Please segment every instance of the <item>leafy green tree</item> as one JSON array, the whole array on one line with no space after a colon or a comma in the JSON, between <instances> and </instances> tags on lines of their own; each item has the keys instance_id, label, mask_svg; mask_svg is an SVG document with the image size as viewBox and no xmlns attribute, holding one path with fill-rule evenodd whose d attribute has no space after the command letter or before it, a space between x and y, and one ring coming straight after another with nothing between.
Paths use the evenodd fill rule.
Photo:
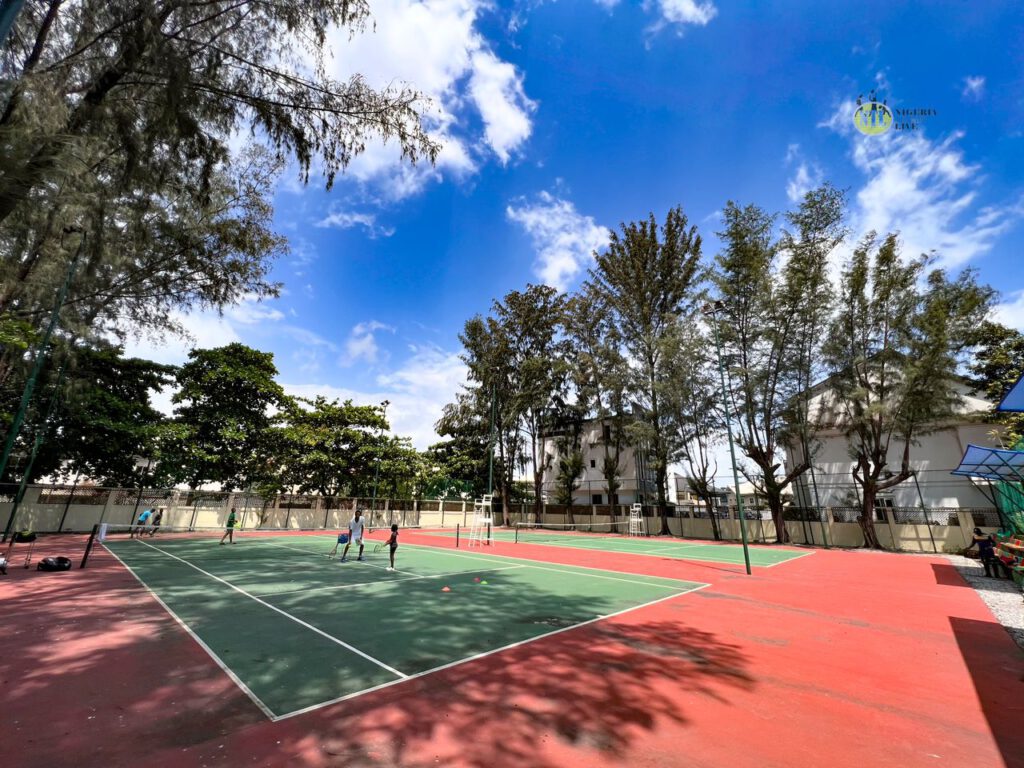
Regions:
<instances>
[{"instance_id":1,"label":"leafy green tree","mask_svg":"<svg viewBox=\"0 0 1024 768\"><path fill-rule=\"evenodd\" d=\"M555 500L557 504L566 505L569 510L569 522L573 523L572 510L575 492L580 486L581 478L584 468L584 460L577 434L576 439L571 435L559 437L556 441L558 451Z\"/></svg>"},{"instance_id":2,"label":"leafy green tree","mask_svg":"<svg viewBox=\"0 0 1024 768\"><path fill-rule=\"evenodd\" d=\"M83 349L76 358L76 364L68 376L69 381L63 407L58 413L56 439L52 441L52 451L65 475L79 474L112 486L135 485L139 478L136 456L152 460L164 418L150 403L150 395L173 382L173 368L146 360L123 357L121 348Z\"/></svg>"},{"instance_id":3,"label":"leafy green tree","mask_svg":"<svg viewBox=\"0 0 1024 768\"><path fill-rule=\"evenodd\" d=\"M713 278L719 298L712 321L718 323L724 358L728 362L730 397L734 403L738 446L755 468L743 470L767 501L774 519L779 543L788 540L782 514L784 489L810 468L816 424L809 409L809 386L820 371L820 347L833 305L828 274L828 258L846 234L842 226L844 206L842 194L828 185L808 193L795 211L786 216L791 229L778 241L773 237L776 217L753 205L741 208L730 200L723 214L725 229L719 233L725 247L717 257ZM782 449L791 445L802 448L788 473L780 473Z\"/></svg>"},{"instance_id":4,"label":"leafy green tree","mask_svg":"<svg viewBox=\"0 0 1024 768\"><path fill-rule=\"evenodd\" d=\"M953 414L960 400L953 383L978 328L988 315L994 291L977 283L975 273L967 269L951 282L941 269L929 272L922 287L920 282L928 264L925 256L905 263L900 257L897 236L891 233L879 243L872 232L858 244L843 271L838 310L824 351L832 374L828 383L833 397L825 405L846 434L855 465L851 475L861 489L862 511L860 521L867 546L880 548L873 524L876 495L912 477L911 452L916 439L941 425L941 421ZM894 471L890 467L890 447L895 438L903 444Z\"/></svg>"},{"instance_id":5,"label":"leafy green tree","mask_svg":"<svg viewBox=\"0 0 1024 768\"><path fill-rule=\"evenodd\" d=\"M493 307L495 318L494 331L506 337L503 344L511 356L503 363L510 368L512 389L508 393L513 412L517 413L530 451L534 492L534 512L540 519L543 509L543 476L548 467L544 444L549 425L560 420L567 409L566 398L568 367L566 362L567 346L561 331L566 299L554 287L530 284L524 292L512 291Z\"/></svg>"},{"instance_id":6,"label":"leafy green tree","mask_svg":"<svg viewBox=\"0 0 1024 768\"><path fill-rule=\"evenodd\" d=\"M615 503L622 485L623 455L628 445L628 426L633 417L629 401L630 367L623 353L622 341L608 306L601 301L590 286L584 286L580 293L570 298L566 308L566 333L570 342L568 358L576 400L585 416L590 416L602 431L600 442L602 449L600 471L603 478L613 521L615 517Z\"/></svg>"},{"instance_id":7,"label":"leafy green tree","mask_svg":"<svg viewBox=\"0 0 1024 768\"><path fill-rule=\"evenodd\" d=\"M81 340L142 328L156 332L177 331L175 310L226 306L245 296L273 296L278 288L268 279L272 260L286 251L287 241L272 230L274 180L285 163L294 160L303 179L318 168L330 188L336 175L374 139L391 140L408 160L434 159L439 149L419 119L425 100L406 86L373 90L358 74L338 83L326 73L327 39L333 29L360 30L370 14L366 0L319 0L295 3L269 3L252 0L156 0L141 3L128 0L44 0L27 4L0 52L0 254L0 314L38 329L48 315L72 258L81 246L81 257L61 319L63 328ZM0 347L0 386L18 371L16 350ZM239 136L251 136L250 149L235 154L229 149Z\"/></svg>"},{"instance_id":8,"label":"leafy green tree","mask_svg":"<svg viewBox=\"0 0 1024 768\"><path fill-rule=\"evenodd\" d=\"M1024 439L1024 414L994 411L996 407L1024 373L1024 334L995 322L987 320L979 326L971 340L976 350L969 368L971 380L977 391L993 403L992 421L1001 427L995 435L1005 446L1017 448Z\"/></svg>"},{"instance_id":9,"label":"leafy green tree","mask_svg":"<svg viewBox=\"0 0 1024 768\"><path fill-rule=\"evenodd\" d=\"M705 504L711 520L713 535L716 540L721 538L718 517L714 514L715 476L719 468L712 452L725 429L722 406L720 382L717 378L713 344L696 324L677 324L666 338L666 374L661 383L663 403L669 422L670 461L683 463L689 489Z\"/></svg>"},{"instance_id":10,"label":"leafy green tree","mask_svg":"<svg viewBox=\"0 0 1024 768\"><path fill-rule=\"evenodd\" d=\"M358 406L348 400L341 402L318 396L313 399L295 398L287 403L282 415L283 454L287 465L287 477L300 493L317 493L330 499L365 484L374 473L373 456L379 449L379 433L388 428L381 406Z\"/></svg>"},{"instance_id":11,"label":"leafy green tree","mask_svg":"<svg viewBox=\"0 0 1024 768\"><path fill-rule=\"evenodd\" d=\"M564 299L552 287L531 285L523 292L511 291L502 302L494 302L492 316L485 318L477 316L468 320L460 337L465 350L463 358L469 369L470 384L460 395L458 402L447 407L438 428L447 431L482 430L485 424L490 436L492 423L495 455L495 483L503 502L503 518L509 519L509 495L516 469L524 466L528 457L532 461L535 513L541 515L543 477L546 461L543 443L546 427L552 415L563 403L567 369L564 360L564 342L559 333Z\"/></svg>"},{"instance_id":12,"label":"leafy green tree","mask_svg":"<svg viewBox=\"0 0 1024 768\"><path fill-rule=\"evenodd\" d=\"M457 498L464 494L474 498L482 496L487 493L489 466L488 437L485 424L483 434L457 432L444 434L449 438L428 447L424 455L427 477L427 485L423 495L427 498Z\"/></svg>"},{"instance_id":13,"label":"leafy green tree","mask_svg":"<svg viewBox=\"0 0 1024 768\"><path fill-rule=\"evenodd\" d=\"M665 358L661 341L671 326L682 318L692 317L700 295L701 271L701 239L679 207L669 211L660 229L653 215L648 220L622 225L621 235L612 231L607 251L595 254L596 265L590 272L590 289L603 305L607 306L631 367L631 396L643 407L637 421L629 427L638 447L649 446L655 472L662 533L669 533L667 514L667 474L669 452L667 416L662 408L659 382L664 378Z\"/></svg>"},{"instance_id":14,"label":"leafy green tree","mask_svg":"<svg viewBox=\"0 0 1024 768\"><path fill-rule=\"evenodd\" d=\"M129 174L193 163L208 173L226 159L231 130L245 128L259 133L277 154L294 156L305 178L318 157L329 188L336 174L375 137L395 140L405 158L434 157L439 148L422 127L417 109L424 101L409 88L372 89L358 74L343 83L332 80L326 70L327 35L334 28L361 29L369 15L369 4L360 0L319 0L303 3L161 0L141 4L124 0L87 0L75 3L54 1L31 4L19 17L0 60L3 81L0 143L5 161L0 184L0 224L46 183L77 182L73 159L93 156L100 147L124 151Z\"/></svg>"},{"instance_id":15,"label":"leafy green tree","mask_svg":"<svg viewBox=\"0 0 1024 768\"><path fill-rule=\"evenodd\" d=\"M177 482L186 482L192 489L207 483L219 483L226 489L244 488L274 460L269 451L269 435L276 418L274 414L286 405L286 397L281 387L273 378L278 374L271 355L237 343L213 349L193 350L177 375L178 390L174 396L176 423L180 429L164 450L162 471Z\"/></svg>"}]
</instances>

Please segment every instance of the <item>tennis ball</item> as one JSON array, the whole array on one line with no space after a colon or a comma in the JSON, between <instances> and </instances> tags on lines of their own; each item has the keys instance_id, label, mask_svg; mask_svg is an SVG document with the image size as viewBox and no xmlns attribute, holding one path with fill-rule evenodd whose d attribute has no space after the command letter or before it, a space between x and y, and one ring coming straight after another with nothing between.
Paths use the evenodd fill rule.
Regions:
<instances>
[{"instance_id":1,"label":"tennis ball","mask_svg":"<svg viewBox=\"0 0 1024 768\"><path fill-rule=\"evenodd\" d=\"M486 581L481 581L481 584L486 585L487 585L488 582Z\"/></svg>"}]
</instances>

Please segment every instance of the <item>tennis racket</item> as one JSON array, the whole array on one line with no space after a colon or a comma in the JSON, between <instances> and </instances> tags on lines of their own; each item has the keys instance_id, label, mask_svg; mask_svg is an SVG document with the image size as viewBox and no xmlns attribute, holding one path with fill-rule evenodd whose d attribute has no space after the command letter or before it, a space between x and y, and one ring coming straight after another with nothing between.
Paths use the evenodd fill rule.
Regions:
<instances>
[{"instance_id":1,"label":"tennis racket","mask_svg":"<svg viewBox=\"0 0 1024 768\"><path fill-rule=\"evenodd\" d=\"M375 544L373 548L373 553L378 553L382 552L387 545L387 542L380 542Z\"/></svg>"}]
</instances>

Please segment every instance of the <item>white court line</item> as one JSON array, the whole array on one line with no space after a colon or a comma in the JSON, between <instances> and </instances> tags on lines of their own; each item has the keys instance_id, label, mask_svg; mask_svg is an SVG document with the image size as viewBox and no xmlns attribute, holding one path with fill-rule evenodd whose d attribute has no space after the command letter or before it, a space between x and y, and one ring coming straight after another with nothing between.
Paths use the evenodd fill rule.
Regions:
<instances>
[{"instance_id":1,"label":"white court line","mask_svg":"<svg viewBox=\"0 0 1024 768\"><path fill-rule=\"evenodd\" d=\"M570 548L578 548L614 554L620 554L659 557L655 552L662 552L661 548L654 550L609 549L601 546L591 546L583 544L569 544L558 542L532 542L527 540L518 543L534 546L544 546ZM743 560L739 561L686 555L677 559L743 566ZM814 553L815 552L804 552L778 562L764 565L751 563L752 567L774 567ZM671 546L667 551L680 548L714 546L709 544L684 544L680 543ZM741 547L741 544L729 544L725 546Z\"/></svg>"},{"instance_id":2,"label":"white court line","mask_svg":"<svg viewBox=\"0 0 1024 768\"><path fill-rule=\"evenodd\" d=\"M570 626L557 629L494 649L410 675L402 680L395 680L312 705L272 718L275 722L304 714L401 683L430 675L555 635L577 629L599 621L615 617L631 611L640 609L706 588L711 584L700 584L700 585L638 605L600 616Z\"/></svg>"},{"instance_id":3,"label":"white court line","mask_svg":"<svg viewBox=\"0 0 1024 768\"><path fill-rule=\"evenodd\" d=\"M496 568L476 569L469 571L464 571L425 575L418 575L386 581L379 580L367 582L293 590L273 593L265 593L262 597L271 598L291 594L344 589L352 587L385 585L416 580L440 578L475 573L484 573L524 568L523 564Z\"/></svg>"},{"instance_id":4,"label":"white court line","mask_svg":"<svg viewBox=\"0 0 1024 768\"><path fill-rule=\"evenodd\" d=\"M215 653L138 575L135 571L104 543L104 549L115 558L164 609L210 657L221 669L253 702L270 720L275 720L277 716L273 712Z\"/></svg>"},{"instance_id":5,"label":"white court line","mask_svg":"<svg viewBox=\"0 0 1024 768\"><path fill-rule=\"evenodd\" d=\"M404 546L427 550L440 554L471 559L481 560L485 562L500 562L504 560L514 560L529 563L523 567L553 572L592 578L602 579L662 588L677 588L668 585L613 576L589 573L580 573L574 570L568 570L537 565L535 561L525 558L503 555L473 555L421 545L405 544ZM591 571L599 570L605 573L616 573L608 570L584 566L569 566L573 568ZM687 580L674 579L667 577L650 577L663 581L685 582Z\"/></svg>"},{"instance_id":6,"label":"white court line","mask_svg":"<svg viewBox=\"0 0 1024 768\"><path fill-rule=\"evenodd\" d=\"M271 604L220 577L208 572L188 561L173 554L140 540L142 544L183 563L203 574L223 584L245 596L325 638L339 645L403 679L408 676L353 646L341 640Z\"/></svg>"}]
</instances>

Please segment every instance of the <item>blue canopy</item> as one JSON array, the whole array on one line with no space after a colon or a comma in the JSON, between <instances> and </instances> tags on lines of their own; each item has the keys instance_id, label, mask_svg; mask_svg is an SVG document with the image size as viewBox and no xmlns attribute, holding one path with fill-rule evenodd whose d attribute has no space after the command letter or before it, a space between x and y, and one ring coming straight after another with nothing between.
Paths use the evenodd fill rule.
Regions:
<instances>
[{"instance_id":1,"label":"blue canopy","mask_svg":"<svg viewBox=\"0 0 1024 768\"><path fill-rule=\"evenodd\" d=\"M998 406L996 411L1020 412L1024 412L1024 376L1022 376L1004 397Z\"/></svg>"},{"instance_id":2,"label":"blue canopy","mask_svg":"<svg viewBox=\"0 0 1024 768\"><path fill-rule=\"evenodd\" d=\"M959 466L951 474L983 478L991 480L1018 483L1024 482L1024 451L998 449L978 446L971 444L967 448Z\"/></svg>"}]
</instances>

